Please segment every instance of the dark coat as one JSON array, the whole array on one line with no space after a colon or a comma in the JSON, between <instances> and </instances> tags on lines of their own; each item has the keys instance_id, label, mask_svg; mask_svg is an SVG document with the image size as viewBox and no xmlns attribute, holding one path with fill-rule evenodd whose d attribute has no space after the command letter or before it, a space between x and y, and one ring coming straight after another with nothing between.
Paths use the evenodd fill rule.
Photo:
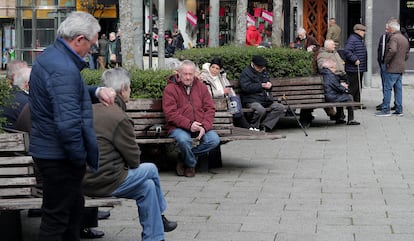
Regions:
<instances>
[{"instance_id":1,"label":"dark coat","mask_svg":"<svg viewBox=\"0 0 414 241\"><path fill-rule=\"evenodd\" d=\"M255 102L259 102L262 106L266 107L270 106L273 102L273 98L271 94L271 89L267 90L262 87L262 83L266 83L266 82L270 81L269 75L266 71L260 72L257 71L250 65L244 69L240 75L241 98L243 106L247 106L247 104Z\"/></svg>"},{"instance_id":2,"label":"dark coat","mask_svg":"<svg viewBox=\"0 0 414 241\"><path fill-rule=\"evenodd\" d=\"M61 39L57 39L54 44L50 46L38 57L33 65L29 82L30 88L29 96L31 120L32 124L30 135L30 153L33 157L41 159L62 160L70 160L74 165L83 166L87 163L96 170L98 166L99 152L93 125L92 100L99 102L95 95L96 87L86 86L80 72L86 65L85 61L77 54Z\"/></svg>"},{"instance_id":3,"label":"dark coat","mask_svg":"<svg viewBox=\"0 0 414 241\"><path fill-rule=\"evenodd\" d=\"M187 94L185 87L177 75L169 77L167 84L163 92L162 101L163 110L166 121L166 127L169 133L176 128L180 128L185 130L190 131L192 123L195 121L202 123L206 132L212 129L215 113L215 106L209 91L204 83L202 83L196 76L191 87L190 94Z\"/></svg>"},{"instance_id":4,"label":"dark coat","mask_svg":"<svg viewBox=\"0 0 414 241\"><path fill-rule=\"evenodd\" d=\"M409 43L406 37L399 31L391 34L387 43L386 48L384 59L384 63L386 64L386 73L405 73L406 61L408 59L410 47L409 48Z\"/></svg>"},{"instance_id":5,"label":"dark coat","mask_svg":"<svg viewBox=\"0 0 414 241\"><path fill-rule=\"evenodd\" d=\"M2 109L1 114L2 117L6 117L7 123L4 127L15 129L15 125L23 108L29 101L29 96L26 92L22 90L17 86L13 86L11 91L10 94L12 98L11 97L10 103Z\"/></svg>"},{"instance_id":6,"label":"dark coat","mask_svg":"<svg viewBox=\"0 0 414 241\"><path fill-rule=\"evenodd\" d=\"M345 59L345 71L348 72L357 73L358 71L358 66L354 64L358 60L360 61L359 70L361 72L366 72L367 70L367 50L365 45L364 40L361 36L355 33L354 33L349 36L349 37L346 44L344 49Z\"/></svg>"},{"instance_id":7,"label":"dark coat","mask_svg":"<svg viewBox=\"0 0 414 241\"><path fill-rule=\"evenodd\" d=\"M326 68L324 68L320 71L323 77L324 84L325 100L327 102L343 102L352 101L352 97L348 94L349 90L340 84L340 79L338 75L336 75L330 70Z\"/></svg>"}]
</instances>

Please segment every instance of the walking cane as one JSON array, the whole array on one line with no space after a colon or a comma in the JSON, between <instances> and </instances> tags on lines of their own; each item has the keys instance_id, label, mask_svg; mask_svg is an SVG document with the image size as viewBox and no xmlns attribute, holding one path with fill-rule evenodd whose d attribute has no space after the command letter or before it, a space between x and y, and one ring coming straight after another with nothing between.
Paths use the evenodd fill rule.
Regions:
<instances>
[{"instance_id":1,"label":"walking cane","mask_svg":"<svg viewBox=\"0 0 414 241\"><path fill-rule=\"evenodd\" d=\"M300 121L297 117L295 111L294 112L287 101L287 99L285 95L286 94L283 94L282 99L284 101L288 108L288 111L290 111L299 125L303 131L305 135L305 136L309 136L308 135L304 127Z\"/></svg>"},{"instance_id":2,"label":"walking cane","mask_svg":"<svg viewBox=\"0 0 414 241\"><path fill-rule=\"evenodd\" d=\"M358 75L358 89L359 93L360 97L359 95L360 100L359 101L361 105L360 106L360 110L364 109L361 107L363 107L362 100L361 85L360 69L360 65L358 63L357 67Z\"/></svg>"}]
</instances>

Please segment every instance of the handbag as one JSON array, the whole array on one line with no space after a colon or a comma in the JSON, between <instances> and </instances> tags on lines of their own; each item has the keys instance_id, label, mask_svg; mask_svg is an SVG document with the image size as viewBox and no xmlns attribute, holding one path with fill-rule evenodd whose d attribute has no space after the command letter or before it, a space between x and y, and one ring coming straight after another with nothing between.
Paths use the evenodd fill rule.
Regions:
<instances>
[{"instance_id":1,"label":"handbag","mask_svg":"<svg viewBox=\"0 0 414 241\"><path fill-rule=\"evenodd\" d=\"M234 118L240 118L243 114L241 102L240 98L238 96L234 95L235 96L228 96L228 110L231 114L232 113Z\"/></svg>"}]
</instances>

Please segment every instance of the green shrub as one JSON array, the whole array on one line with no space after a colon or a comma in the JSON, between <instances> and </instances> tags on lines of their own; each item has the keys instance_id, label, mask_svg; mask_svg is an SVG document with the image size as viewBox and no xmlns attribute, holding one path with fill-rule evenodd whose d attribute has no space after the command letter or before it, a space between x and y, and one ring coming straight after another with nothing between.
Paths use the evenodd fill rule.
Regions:
<instances>
[{"instance_id":1,"label":"green shrub","mask_svg":"<svg viewBox=\"0 0 414 241\"><path fill-rule=\"evenodd\" d=\"M10 89L9 85L5 79L0 79L0 126L4 126L7 122L6 118L5 117L1 117L2 115L2 108L9 105L11 100ZM1 128L0 131L1 132L2 132Z\"/></svg>"},{"instance_id":2,"label":"green shrub","mask_svg":"<svg viewBox=\"0 0 414 241\"><path fill-rule=\"evenodd\" d=\"M224 68L229 79L238 79L240 74L245 67L250 64L253 55L260 55L268 60L268 67L267 67L270 77L288 77L309 76L313 74L312 61L313 56L310 52L288 49L290 48L274 48L270 49L251 47L222 46L224 47L212 48L195 48L177 52L175 57L181 60L188 59L193 61L201 68L202 64L210 62L213 57L219 57L223 60Z\"/></svg>"},{"instance_id":3,"label":"green shrub","mask_svg":"<svg viewBox=\"0 0 414 241\"><path fill-rule=\"evenodd\" d=\"M131 78L131 99L140 98L158 98L162 97L162 91L166 85L166 81L167 77L173 74L173 70L147 70L131 69L129 71ZM86 83L90 85L100 85L100 82L103 71L97 70L92 70L86 69L82 71L82 75Z\"/></svg>"}]
</instances>

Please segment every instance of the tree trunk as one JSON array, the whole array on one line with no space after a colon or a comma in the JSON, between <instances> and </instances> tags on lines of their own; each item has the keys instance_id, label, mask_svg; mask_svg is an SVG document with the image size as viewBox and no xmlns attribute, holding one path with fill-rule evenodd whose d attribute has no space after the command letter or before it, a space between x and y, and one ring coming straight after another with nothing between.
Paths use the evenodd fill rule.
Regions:
<instances>
[{"instance_id":1,"label":"tree trunk","mask_svg":"<svg viewBox=\"0 0 414 241\"><path fill-rule=\"evenodd\" d=\"M237 18L236 29L235 41L235 45L241 47L245 46L246 38L246 18L248 1L246 0L237 0L237 10L236 14Z\"/></svg>"},{"instance_id":2,"label":"tree trunk","mask_svg":"<svg viewBox=\"0 0 414 241\"><path fill-rule=\"evenodd\" d=\"M283 21L282 17L283 5L283 0L273 0L273 15L272 34L272 46L275 47L281 47L282 43L282 27Z\"/></svg>"},{"instance_id":3,"label":"tree trunk","mask_svg":"<svg viewBox=\"0 0 414 241\"><path fill-rule=\"evenodd\" d=\"M165 69L165 0L159 0L158 3L159 3L158 8L158 69Z\"/></svg>"},{"instance_id":4,"label":"tree trunk","mask_svg":"<svg viewBox=\"0 0 414 241\"><path fill-rule=\"evenodd\" d=\"M142 23L143 15L143 9L142 2L133 0L120 0L119 5L123 7L119 9L120 27L122 36L121 37L122 64L126 68L139 67L137 68L143 69L143 21Z\"/></svg>"},{"instance_id":5,"label":"tree trunk","mask_svg":"<svg viewBox=\"0 0 414 241\"><path fill-rule=\"evenodd\" d=\"M220 3L219 0L210 0L210 5L209 24L209 39L208 43L207 43L209 47L218 47L219 45L219 7Z\"/></svg>"}]
</instances>

